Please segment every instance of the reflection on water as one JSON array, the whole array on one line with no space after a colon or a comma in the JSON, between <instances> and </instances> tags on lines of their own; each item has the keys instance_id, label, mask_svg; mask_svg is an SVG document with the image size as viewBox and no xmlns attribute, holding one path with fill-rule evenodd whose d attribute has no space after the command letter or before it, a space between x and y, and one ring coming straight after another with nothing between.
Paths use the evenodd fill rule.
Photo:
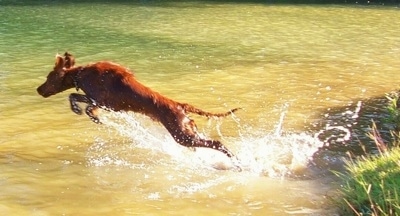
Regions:
<instances>
[{"instance_id":1,"label":"reflection on water","mask_svg":"<svg viewBox=\"0 0 400 216\"><path fill-rule=\"evenodd\" d=\"M122 215L138 214L187 215L333 215L335 210L328 205L335 187L330 170L341 168L342 158L348 150L359 151L359 141L370 147L365 136L372 118L378 121L383 131L387 133L382 114L386 93L398 89L398 70L400 66L399 11L391 8L316 6L281 6L257 4L214 4L196 3L118 4L49 2L27 6L8 4L0 3L0 147L0 211L5 214L24 215L84 214L91 215L105 214ZM178 101L189 103L207 111L220 112L236 107L243 107L233 117L217 120L208 120L193 116L202 134L220 140L237 154L243 168L243 172L232 171L230 161L219 153L206 149L191 150L177 145L163 127L145 117L130 113L112 113L104 111L100 114L105 125L95 125L84 115L78 116L70 111L67 97L74 89L46 99L40 97L35 90L44 80L54 63L54 55L67 50L74 54L79 65L101 60L113 60L132 69L140 81L159 92Z\"/></svg>"}]
</instances>

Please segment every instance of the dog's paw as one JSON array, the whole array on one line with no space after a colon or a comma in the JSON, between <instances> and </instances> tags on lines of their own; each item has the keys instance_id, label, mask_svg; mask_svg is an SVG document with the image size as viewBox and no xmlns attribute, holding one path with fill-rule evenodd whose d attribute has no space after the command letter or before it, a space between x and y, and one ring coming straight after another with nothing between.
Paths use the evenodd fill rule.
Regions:
<instances>
[{"instance_id":1,"label":"dog's paw","mask_svg":"<svg viewBox=\"0 0 400 216\"><path fill-rule=\"evenodd\" d=\"M91 120L97 124L101 124L101 123L98 117L97 116L96 111L98 108L96 106L92 105L88 105L86 108L86 113L89 117Z\"/></svg>"},{"instance_id":2,"label":"dog's paw","mask_svg":"<svg viewBox=\"0 0 400 216\"><path fill-rule=\"evenodd\" d=\"M75 113L79 115L82 115L82 109L75 103L76 104L71 104L71 110Z\"/></svg>"},{"instance_id":3,"label":"dog's paw","mask_svg":"<svg viewBox=\"0 0 400 216\"><path fill-rule=\"evenodd\" d=\"M97 124L102 124L98 117L93 116L89 116L92 121Z\"/></svg>"}]
</instances>

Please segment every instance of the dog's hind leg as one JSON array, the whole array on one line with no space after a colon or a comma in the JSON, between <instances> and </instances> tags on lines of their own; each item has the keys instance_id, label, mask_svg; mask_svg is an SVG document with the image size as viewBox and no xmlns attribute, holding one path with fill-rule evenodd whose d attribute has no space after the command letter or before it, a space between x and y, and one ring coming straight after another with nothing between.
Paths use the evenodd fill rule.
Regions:
<instances>
[{"instance_id":1,"label":"dog's hind leg","mask_svg":"<svg viewBox=\"0 0 400 216\"><path fill-rule=\"evenodd\" d=\"M210 148L214 149L223 153L230 158L232 163L236 169L238 171L242 171L242 169L239 161L237 157L220 142L220 141L215 140L197 139L199 140L195 140L193 147L203 147Z\"/></svg>"},{"instance_id":2,"label":"dog's hind leg","mask_svg":"<svg viewBox=\"0 0 400 216\"><path fill-rule=\"evenodd\" d=\"M236 170L237 171L242 171L241 165L240 162L237 157L220 142L221 141L214 140L198 139L198 138L192 141L192 147L201 147L210 148L214 149L223 153L230 158L232 163Z\"/></svg>"},{"instance_id":3,"label":"dog's hind leg","mask_svg":"<svg viewBox=\"0 0 400 216\"><path fill-rule=\"evenodd\" d=\"M234 157L234 154L223 145L220 141L214 140L198 139L196 139L192 141L192 147L201 147L210 148L214 149L223 153L230 158Z\"/></svg>"},{"instance_id":4,"label":"dog's hind leg","mask_svg":"<svg viewBox=\"0 0 400 216\"><path fill-rule=\"evenodd\" d=\"M234 154L223 145L220 141L204 139L198 134L196 126L193 120L192 120L187 116L183 114L178 116L179 121L175 117L163 119L162 123L170 133L176 142L186 147L193 148L201 147L202 148L210 148L221 152L227 156L231 159L233 164L239 172L242 170Z\"/></svg>"},{"instance_id":5,"label":"dog's hind leg","mask_svg":"<svg viewBox=\"0 0 400 216\"><path fill-rule=\"evenodd\" d=\"M77 103L79 102L86 103L87 105L85 112L93 122L97 123L101 123L100 122L99 118L95 115L93 111L97 109L98 109L95 102L91 99L85 95L75 93L71 93L69 97L71 108L72 111L77 114L80 115L82 114L82 110Z\"/></svg>"},{"instance_id":6,"label":"dog's hind leg","mask_svg":"<svg viewBox=\"0 0 400 216\"><path fill-rule=\"evenodd\" d=\"M192 148L198 147L211 148L221 152L231 158L235 155L225 147L220 141L214 140L208 140L203 138L198 134L196 125L193 120L186 116L180 116L179 121L173 120L171 122L171 119L164 125L173 137L175 141L184 146L189 147L194 147Z\"/></svg>"}]
</instances>

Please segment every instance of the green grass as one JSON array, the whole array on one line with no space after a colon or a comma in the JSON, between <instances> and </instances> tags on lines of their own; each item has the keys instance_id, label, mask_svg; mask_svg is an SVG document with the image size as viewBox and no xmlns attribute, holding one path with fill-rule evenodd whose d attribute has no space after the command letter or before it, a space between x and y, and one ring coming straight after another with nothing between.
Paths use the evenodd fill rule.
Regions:
<instances>
[{"instance_id":1,"label":"green grass","mask_svg":"<svg viewBox=\"0 0 400 216\"><path fill-rule=\"evenodd\" d=\"M377 156L370 156L362 159L356 162L352 161L348 161L346 167L347 167L348 175L340 175L344 181L341 191L343 196L342 204L344 213L347 215L351 213L355 215L400 215L400 148L396 147L387 152Z\"/></svg>"},{"instance_id":2,"label":"green grass","mask_svg":"<svg viewBox=\"0 0 400 216\"><path fill-rule=\"evenodd\" d=\"M339 204L342 208L342 215L358 215L389 216L400 215L400 135L400 111L398 107L399 94L392 94L387 96L389 102L387 109L389 115L387 122L393 125L393 142L389 145L384 142L379 133L375 124L373 124L370 135L371 138L375 143L379 151L379 155L372 155L364 157L356 161L350 160L346 162L346 173L337 173L343 181L340 191L341 197Z\"/></svg>"},{"instance_id":3,"label":"green grass","mask_svg":"<svg viewBox=\"0 0 400 216\"><path fill-rule=\"evenodd\" d=\"M389 116L386 120L386 122L391 124L394 128L393 129L398 132L400 131L400 110L398 106L399 102L400 102L399 98L400 96L400 92L398 93L387 94L388 104L387 109Z\"/></svg>"}]
</instances>

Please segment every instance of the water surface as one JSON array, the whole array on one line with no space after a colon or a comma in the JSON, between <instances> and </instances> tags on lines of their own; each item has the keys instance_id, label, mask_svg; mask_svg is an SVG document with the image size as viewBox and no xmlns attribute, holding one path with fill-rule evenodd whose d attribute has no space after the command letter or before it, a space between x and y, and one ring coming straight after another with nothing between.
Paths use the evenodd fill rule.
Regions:
<instances>
[{"instance_id":1,"label":"water surface","mask_svg":"<svg viewBox=\"0 0 400 216\"><path fill-rule=\"evenodd\" d=\"M360 139L368 143L365 135L373 119L381 120L385 94L399 88L400 49L399 26L400 14L397 8L374 7L240 4L180 3L67 3L54 1L29 5L0 3L0 167L0 210L6 214L23 215L108 215L206 215L331 215L336 213L329 201L335 190L335 179L328 170L339 169L345 152L357 147ZM243 173L213 169L229 162L225 157L211 150L200 149L194 152L176 144L163 127L142 116L130 113L101 112L102 125L93 124L86 115L78 116L69 110L68 95L72 90L44 99L35 92L54 65L54 55L66 51L74 53L78 65L104 60L111 60L130 68L141 82L161 93L178 101L190 103L207 111L222 112L235 107L243 107L235 116L220 120L208 120L193 116L203 134L220 140L237 154L244 168Z\"/></svg>"}]
</instances>

